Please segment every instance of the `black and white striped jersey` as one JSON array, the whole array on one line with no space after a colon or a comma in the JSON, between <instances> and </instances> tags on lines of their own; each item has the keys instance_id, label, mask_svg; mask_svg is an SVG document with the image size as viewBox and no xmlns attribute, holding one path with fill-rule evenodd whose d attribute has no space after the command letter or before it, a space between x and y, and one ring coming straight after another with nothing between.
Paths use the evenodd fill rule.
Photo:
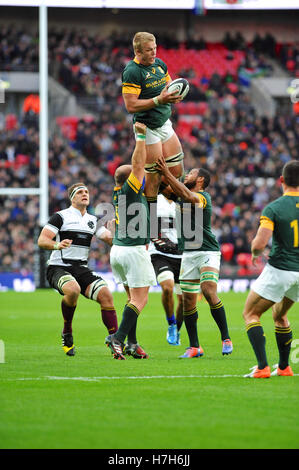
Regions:
<instances>
[{"instance_id":1,"label":"black and white striped jersey","mask_svg":"<svg viewBox=\"0 0 299 470\"><path fill-rule=\"evenodd\" d=\"M65 239L69 239L73 240L72 245L68 248L61 250L53 250L48 262L49 265L69 266L76 262L80 262L83 264L87 264L91 241L94 234L100 237L101 231L101 227L97 232L97 217L86 212L83 216L80 211L72 206L59 212L57 212L52 216L51 216L45 227L56 235L56 241L61 241Z\"/></svg>"}]
</instances>

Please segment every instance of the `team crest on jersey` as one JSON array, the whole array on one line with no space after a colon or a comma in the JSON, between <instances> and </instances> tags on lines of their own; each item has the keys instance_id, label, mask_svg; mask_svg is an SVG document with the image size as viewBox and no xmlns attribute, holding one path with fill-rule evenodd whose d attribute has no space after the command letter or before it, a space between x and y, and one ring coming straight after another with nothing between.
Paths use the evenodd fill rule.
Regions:
<instances>
[{"instance_id":1,"label":"team crest on jersey","mask_svg":"<svg viewBox=\"0 0 299 470\"><path fill-rule=\"evenodd\" d=\"M155 74L156 72L155 68L152 68L152 73Z\"/></svg>"},{"instance_id":2,"label":"team crest on jersey","mask_svg":"<svg viewBox=\"0 0 299 470\"><path fill-rule=\"evenodd\" d=\"M90 221L86 224L88 225L90 229L93 229L94 227L94 222L92 221Z\"/></svg>"}]
</instances>

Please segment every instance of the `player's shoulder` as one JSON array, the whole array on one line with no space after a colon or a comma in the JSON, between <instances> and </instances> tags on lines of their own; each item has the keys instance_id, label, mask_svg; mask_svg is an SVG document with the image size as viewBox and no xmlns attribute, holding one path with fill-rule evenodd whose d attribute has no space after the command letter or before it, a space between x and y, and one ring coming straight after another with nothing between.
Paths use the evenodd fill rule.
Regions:
<instances>
[{"instance_id":1,"label":"player's shoulder","mask_svg":"<svg viewBox=\"0 0 299 470\"><path fill-rule=\"evenodd\" d=\"M270 202L263 208L262 212L262 216L265 216L272 219L276 215L280 214L283 211L287 210L286 206L285 208L286 199L282 196Z\"/></svg>"},{"instance_id":2,"label":"player's shoulder","mask_svg":"<svg viewBox=\"0 0 299 470\"><path fill-rule=\"evenodd\" d=\"M135 72L139 71L139 67L138 63L134 60L130 60L126 65L123 71L123 75L125 73L137 73Z\"/></svg>"},{"instance_id":3,"label":"player's shoulder","mask_svg":"<svg viewBox=\"0 0 299 470\"><path fill-rule=\"evenodd\" d=\"M199 198L201 203L202 203L203 207L206 207L207 205L211 205L211 197L209 193L207 191L201 190L202 191L198 191L197 194Z\"/></svg>"},{"instance_id":4,"label":"player's shoulder","mask_svg":"<svg viewBox=\"0 0 299 470\"><path fill-rule=\"evenodd\" d=\"M268 209L270 209L274 210L278 209L285 203L286 199L282 196L281 196L270 202L264 207L264 211Z\"/></svg>"},{"instance_id":5,"label":"player's shoulder","mask_svg":"<svg viewBox=\"0 0 299 470\"><path fill-rule=\"evenodd\" d=\"M54 215L57 216L62 217L60 218L64 219L68 217L72 214L72 206L69 207L56 212Z\"/></svg>"},{"instance_id":6,"label":"player's shoulder","mask_svg":"<svg viewBox=\"0 0 299 470\"><path fill-rule=\"evenodd\" d=\"M162 70L167 70L167 66L165 62L161 59L157 57L156 56L155 63L155 64L162 67L164 69Z\"/></svg>"},{"instance_id":7,"label":"player's shoulder","mask_svg":"<svg viewBox=\"0 0 299 470\"><path fill-rule=\"evenodd\" d=\"M129 60L125 66L124 70L128 69L129 68L136 68L137 64L138 65L136 61L132 59L133 60Z\"/></svg>"}]
</instances>

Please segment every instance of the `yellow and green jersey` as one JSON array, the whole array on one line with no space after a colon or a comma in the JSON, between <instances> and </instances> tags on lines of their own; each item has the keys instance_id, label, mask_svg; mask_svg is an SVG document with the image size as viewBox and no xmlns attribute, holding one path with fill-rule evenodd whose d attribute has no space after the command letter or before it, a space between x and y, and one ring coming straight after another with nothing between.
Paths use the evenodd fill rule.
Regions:
<instances>
[{"instance_id":1,"label":"yellow and green jersey","mask_svg":"<svg viewBox=\"0 0 299 470\"><path fill-rule=\"evenodd\" d=\"M212 205L210 194L205 191L201 191L195 194L197 194L199 198L199 203L195 204L187 203L183 201L179 201L180 209L180 222L179 226L180 234L178 234L179 240L179 249L186 251L220 251L220 246L215 236L212 231L211 225Z\"/></svg>"},{"instance_id":2,"label":"yellow and green jersey","mask_svg":"<svg viewBox=\"0 0 299 470\"><path fill-rule=\"evenodd\" d=\"M115 234L113 240L113 245L130 246L144 245L149 243L150 228L149 211L147 200L144 194L144 185L131 173L130 175L122 187L115 187L113 194L113 202L115 209L115 217L116 221L115 226Z\"/></svg>"},{"instance_id":3,"label":"yellow and green jersey","mask_svg":"<svg viewBox=\"0 0 299 470\"><path fill-rule=\"evenodd\" d=\"M149 99L158 96L171 79L168 73L166 64L160 59L156 57L154 64L147 66L140 64L136 58L127 64L122 74L122 94L134 94L141 99ZM137 121L143 123L151 129L154 129L162 126L169 118L171 114L171 104L163 104L149 110L133 114L133 122Z\"/></svg>"},{"instance_id":4,"label":"yellow and green jersey","mask_svg":"<svg viewBox=\"0 0 299 470\"><path fill-rule=\"evenodd\" d=\"M284 195L269 204L263 209L260 221L260 225L273 231L272 241L272 245L269 257L269 263L278 269L290 271L299 271L299 192L286 192Z\"/></svg>"}]
</instances>

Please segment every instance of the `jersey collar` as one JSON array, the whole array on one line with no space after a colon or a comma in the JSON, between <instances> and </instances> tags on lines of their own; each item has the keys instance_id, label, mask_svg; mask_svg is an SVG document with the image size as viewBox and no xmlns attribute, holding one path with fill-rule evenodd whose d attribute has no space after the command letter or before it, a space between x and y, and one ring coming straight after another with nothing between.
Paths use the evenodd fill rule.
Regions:
<instances>
[{"instance_id":1,"label":"jersey collar","mask_svg":"<svg viewBox=\"0 0 299 470\"><path fill-rule=\"evenodd\" d=\"M287 191L282 195L287 196L299 196L299 191Z\"/></svg>"},{"instance_id":2,"label":"jersey collar","mask_svg":"<svg viewBox=\"0 0 299 470\"><path fill-rule=\"evenodd\" d=\"M75 207L71 205L70 208L72 211L78 215L81 215L79 216L83 217L87 214L87 210L83 216L80 211L81 210L76 209Z\"/></svg>"}]
</instances>

